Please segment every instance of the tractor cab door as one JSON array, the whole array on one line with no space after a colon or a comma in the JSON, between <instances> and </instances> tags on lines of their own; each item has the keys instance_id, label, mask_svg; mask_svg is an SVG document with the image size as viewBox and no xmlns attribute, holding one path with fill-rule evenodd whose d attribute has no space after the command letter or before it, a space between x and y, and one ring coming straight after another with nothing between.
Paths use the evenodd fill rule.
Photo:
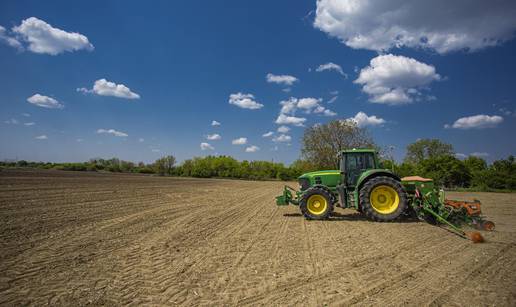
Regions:
<instances>
[{"instance_id":1,"label":"tractor cab door","mask_svg":"<svg viewBox=\"0 0 516 307\"><path fill-rule=\"evenodd\" d=\"M363 172L369 169L375 168L374 162L374 158L372 153L347 153L343 155L342 159L345 159L344 164L344 169L346 184L349 187L354 187L356 184L358 179Z\"/></svg>"}]
</instances>

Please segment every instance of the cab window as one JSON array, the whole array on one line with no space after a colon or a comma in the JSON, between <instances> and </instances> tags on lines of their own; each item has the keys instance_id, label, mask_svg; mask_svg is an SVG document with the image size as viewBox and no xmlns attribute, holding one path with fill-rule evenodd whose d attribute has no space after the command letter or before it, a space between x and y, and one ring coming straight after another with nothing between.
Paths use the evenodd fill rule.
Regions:
<instances>
[{"instance_id":1,"label":"cab window","mask_svg":"<svg viewBox=\"0 0 516 307\"><path fill-rule=\"evenodd\" d=\"M375 168L374 157L372 153L351 153L346 155L346 163L345 161L347 184L350 185L355 185L356 181L363 171Z\"/></svg>"},{"instance_id":2,"label":"cab window","mask_svg":"<svg viewBox=\"0 0 516 307\"><path fill-rule=\"evenodd\" d=\"M347 157L347 161L346 166L347 170L361 170L370 169L374 168L374 159L372 154L368 153L359 153L355 154L349 154Z\"/></svg>"}]
</instances>

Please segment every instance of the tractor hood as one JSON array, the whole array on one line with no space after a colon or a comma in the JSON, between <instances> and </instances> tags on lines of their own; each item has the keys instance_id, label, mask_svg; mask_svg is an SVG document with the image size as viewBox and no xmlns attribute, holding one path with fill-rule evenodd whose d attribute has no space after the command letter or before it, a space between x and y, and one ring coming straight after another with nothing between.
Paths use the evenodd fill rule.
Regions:
<instances>
[{"instance_id":1,"label":"tractor hood","mask_svg":"<svg viewBox=\"0 0 516 307\"><path fill-rule=\"evenodd\" d=\"M325 176L332 175L332 176L336 175L340 176L340 170L324 170L320 171L316 171L302 174L299 178L310 178L316 176Z\"/></svg>"},{"instance_id":2,"label":"tractor hood","mask_svg":"<svg viewBox=\"0 0 516 307\"><path fill-rule=\"evenodd\" d=\"M333 188L340 184L341 179L341 175L340 170L326 170L322 171L318 171L306 173L302 175L298 178L302 190L305 190L310 187L316 185L324 185L330 188Z\"/></svg>"}]
</instances>

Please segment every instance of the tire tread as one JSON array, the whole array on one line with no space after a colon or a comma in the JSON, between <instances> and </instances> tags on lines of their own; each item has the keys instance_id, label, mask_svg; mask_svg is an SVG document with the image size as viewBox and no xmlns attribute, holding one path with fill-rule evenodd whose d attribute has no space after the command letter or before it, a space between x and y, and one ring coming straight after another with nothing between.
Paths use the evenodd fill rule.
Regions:
<instances>
[{"instance_id":1,"label":"tire tread","mask_svg":"<svg viewBox=\"0 0 516 307\"><path fill-rule=\"evenodd\" d=\"M300 208L302 213L306 219L311 220L325 220L329 218L333 212L334 208L333 198L327 190L320 187L314 187L309 189L304 193L300 203ZM312 215L308 210L307 205L307 201L309 197L313 195L318 195L322 195L326 199L328 207L327 211L322 215Z\"/></svg>"},{"instance_id":2,"label":"tire tread","mask_svg":"<svg viewBox=\"0 0 516 307\"><path fill-rule=\"evenodd\" d=\"M391 222L396 220L400 218L406 210L408 206L407 195L403 187L400 182L390 177L383 176L379 176L372 179L365 183L360 190L360 198L359 202L363 212L368 218L374 221L383 222ZM372 206L370 202L370 194L373 189L380 185L387 185L393 188L397 191L400 198L400 203L397 210L390 214L382 214L376 211Z\"/></svg>"}]
</instances>

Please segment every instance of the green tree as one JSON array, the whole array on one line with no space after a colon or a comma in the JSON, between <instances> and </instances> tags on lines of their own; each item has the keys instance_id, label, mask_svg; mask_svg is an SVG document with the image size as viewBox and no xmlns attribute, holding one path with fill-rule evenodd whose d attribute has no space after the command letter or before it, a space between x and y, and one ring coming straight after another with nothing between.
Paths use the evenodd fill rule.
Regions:
<instances>
[{"instance_id":1,"label":"green tree","mask_svg":"<svg viewBox=\"0 0 516 307\"><path fill-rule=\"evenodd\" d=\"M24 160L21 160L19 161L15 164L19 167L26 167L28 166L28 162Z\"/></svg>"},{"instance_id":2,"label":"green tree","mask_svg":"<svg viewBox=\"0 0 516 307\"><path fill-rule=\"evenodd\" d=\"M471 174L463 162L450 155L442 155L423 160L417 167L417 174L425 177L434 179L437 185L454 188L455 187L468 187L471 179Z\"/></svg>"},{"instance_id":3,"label":"green tree","mask_svg":"<svg viewBox=\"0 0 516 307\"><path fill-rule=\"evenodd\" d=\"M417 167L413 164L408 162L404 162L400 164L396 166L395 167L395 171L400 177L404 177L409 176L418 175Z\"/></svg>"},{"instance_id":4,"label":"green tree","mask_svg":"<svg viewBox=\"0 0 516 307\"><path fill-rule=\"evenodd\" d=\"M365 147L370 148L376 146L372 138L366 129L358 127L354 121L348 120L335 120L326 124L316 125L305 129L302 141L302 158L310 162L320 169L334 169L338 167L339 160L337 154L342 150L347 149Z\"/></svg>"},{"instance_id":5,"label":"green tree","mask_svg":"<svg viewBox=\"0 0 516 307\"><path fill-rule=\"evenodd\" d=\"M464 163L468 170L473 173L475 172L479 172L483 171L487 169L487 164L485 160L479 157L473 156L469 156L468 158L464 160Z\"/></svg>"},{"instance_id":6,"label":"green tree","mask_svg":"<svg viewBox=\"0 0 516 307\"><path fill-rule=\"evenodd\" d=\"M471 175L471 186L477 189L482 190L487 190L488 186L486 180L488 176L487 165L486 161L481 158L473 156L469 156L468 158L464 160L464 164L470 173Z\"/></svg>"},{"instance_id":7,"label":"green tree","mask_svg":"<svg viewBox=\"0 0 516 307\"><path fill-rule=\"evenodd\" d=\"M501 189L516 190L516 164L513 156L511 154L507 159L503 159L494 161L487 171L481 173L482 183L490 189Z\"/></svg>"},{"instance_id":8,"label":"green tree","mask_svg":"<svg viewBox=\"0 0 516 307\"><path fill-rule=\"evenodd\" d=\"M406 154L405 161L410 163L417 164L421 163L423 160L437 157L442 156L448 156L453 155L453 147L451 144L445 143L437 139L420 139L413 143L408 145Z\"/></svg>"},{"instance_id":9,"label":"green tree","mask_svg":"<svg viewBox=\"0 0 516 307\"><path fill-rule=\"evenodd\" d=\"M316 165L310 161L301 159L297 159L299 160L295 160L290 166L290 169L292 173L292 177L296 178L305 173L315 171L318 169Z\"/></svg>"},{"instance_id":10,"label":"green tree","mask_svg":"<svg viewBox=\"0 0 516 307\"><path fill-rule=\"evenodd\" d=\"M163 157L155 161L153 166L156 172L161 175L171 175L172 173L173 168L176 162L176 158L172 155L168 155L168 156Z\"/></svg>"}]
</instances>

